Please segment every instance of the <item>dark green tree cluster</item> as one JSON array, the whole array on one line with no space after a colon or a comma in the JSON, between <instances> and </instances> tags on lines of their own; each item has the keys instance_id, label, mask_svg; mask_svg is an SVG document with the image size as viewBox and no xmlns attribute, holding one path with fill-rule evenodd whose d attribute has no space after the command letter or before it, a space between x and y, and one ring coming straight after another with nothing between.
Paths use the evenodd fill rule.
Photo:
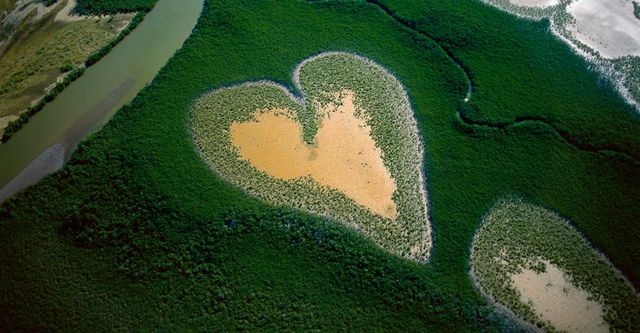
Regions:
<instances>
[{"instance_id":1,"label":"dark green tree cluster","mask_svg":"<svg viewBox=\"0 0 640 333\"><path fill-rule=\"evenodd\" d=\"M101 59L107 54L121 41L132 31L141 23L144 18L145 14L144 12L140 12L135 15L131 22L127 26L127 27L120 32L117 37L93 54L89 56L85 62L85 66L87 67L91 66L97 62Z\"/></svg>"},{"instance_id":2,"label":"dark green tree cluster","mask_svg":"<svg viewBox=\"0 0 640 333\"><path fill-rule=\"evenodd\" d=\"M157 0L78 0L77 5L74 10L75 13L82 15L99 15L120 13L127 12L146 12L152 9Z\"/></svg>"}]
</instances>

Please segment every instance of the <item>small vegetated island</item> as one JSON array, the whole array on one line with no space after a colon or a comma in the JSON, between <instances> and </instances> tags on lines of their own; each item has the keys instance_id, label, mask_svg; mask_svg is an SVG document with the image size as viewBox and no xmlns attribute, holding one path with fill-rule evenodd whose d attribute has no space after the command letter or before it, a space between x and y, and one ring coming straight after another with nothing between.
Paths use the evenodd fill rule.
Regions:
<instances>
[{"instance_id":1,"label":"small vegetated island","mask_svg":"<svg viewBox=\"0 0 640 333\"><path fill-rule=\"evenodd\" d=\"M640 331L640 299L632 286L611 264L606 258L591 247L585 239L568 222L549 210L516 199L499 202L485 217L472 245L471 274L483 292L492 299L527 321L548 332L635 332Z\"/></svg>"},{"instance_id":2,"label":"small vegetated island","mask_svg":"<svg viewBox=\"0 0 640 333\"><path fill-rule=\"evenodd\" d=\"M302 97L297 97L283 86L267 81L250 82L213 91L196 101L192 113L193 139L202 156L217 173L249 193L274 204L291 206L336 219L367 235L383 248L395 254L421 262L428 260L431 243L423 169L423 150L410 104L401 83L386 70L368 59L348 53L328 52L306 59L294 71L294 82Z\"/></svg>"}]
</instances>

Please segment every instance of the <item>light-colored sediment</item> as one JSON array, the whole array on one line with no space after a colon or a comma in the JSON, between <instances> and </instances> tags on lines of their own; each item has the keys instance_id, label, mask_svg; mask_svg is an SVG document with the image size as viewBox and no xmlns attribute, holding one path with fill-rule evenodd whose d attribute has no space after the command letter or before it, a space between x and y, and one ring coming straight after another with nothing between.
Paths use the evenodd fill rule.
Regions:
<instances>
[{"instance_id":1,"label":"light-colored sediment","mask_svg":"<svg viewBox=\"0 0 640 333\"><path fill-rule=\"evenodd\" d=\"M55 22L59 14L64 14L62 20L72 10L76 3L72 0L60 1L50 7L55 9L36 24L28 24L14 31L13 35L14 41L8 49L0 49L0 117L20 115L36 102L74 69L82 67L85 59L111 41L130 23L134 14L118 14L100 19L96 17L88 18L81 16L71 16L73 22ZM67 68L67 72L62 74L60 72L62 67ZM7 125L0 122L0 129L4 129Z\"/></svg>"},{"instance_id":2,"label":"light-colored sediment","mask_svg":"<svg viewBox=\"0 0 640 333\"><path fill-rule=\"evenodd\" d=\"M274 109L257 112L254 121L232 124L230 130L233 143L238 150L241 158L247 160L255 167L273 177L288 180L299 178L310 177L320 184L339 191L351 199L375 213L387 218L395 219L398 211L392 197L397 187L383 162L381 149L377 146L371 135L371 129L364 119L356 114L353 91L342 91L342 105L330 104L321 110L322 117L314 146L304 144L302 127L289 110Z\"/></svg>"},{"instance_id":3,"label":"light-colored sediment","mask_svg":"<svg viewBox=\"0 0 640 333\"><path fill-rule=\"evenodd\" d=\"M14 115L7 115L9 116L1 117L0 118L0 135L1 137L3 133L5 128L7 127L10 122L15 120L19 118L18 116Z\"/></svg>"},{"instance_id":4,"label":"light-colored sediment","mask_svg":"<svg viewBox=\"0 0 640 333\"><path fill-rule=\"evenodd\" d=\"M577 39L591 48L597 51L604 57L610 59L629 55L640 56L640 21L634 15L634 7L632 2L628 0L579 0L571 3L567 8L567 13L575 19L567 26L568 31Z\"/></svg>"},{"instance_id":5,"label":"light-colored sediment","mask_svg":"<svg viewBox=\"0 0 640 333\"><path fill-rule=\"evenodd\" d=\"M526 304L531 304L534 311L542 320L547 321L555 328L560 331L581 333L597 333L609 331L609 326L604 320L604 312L602 304L592 300L590 293L575 286L562 270L548 261L542 260L546 267L546 272L539 273L531 269L525 269L511 277L511 281L520 294L520 301Z\"/></svg>"},{"instance_id":6,"label":"light-colored sediment","mask_svg":"<svg viewBox=\"0 0 640 333\"><path fill-rule=\"evenodd\" d=\"M611 263L603 254L592 248L588 241L566 220L549 210L526 203L518 199L500 200L483 219L483 223L473 240L471 251L471 276L480 291L508 315L513 314L523 321L527 321L531 328L548 332L605 332L610 330L620 332L640 332L640 297L630 282Z\"/></svg>"},{"instance_id":7,"label":"light-colored sediment","mask_svg":"<svg viewBox=\"0 0 640 333\"><path fill-rule=\"evenodd\" d=\"M2 22L2 27L10 25L13 26L19 25L29 14L33 15L31 18L31 23L41 19L47 14L57 7L58 3L53 4L47 7L39 1L29 0L19 0L14 4L14 9L7 13Z\"/></svg>"},{"instance_id":8,"label":"light-colored sediment","mask_svg":"<svg viewBox=\"0 0 640 333\"><path fill-rule=\"evenodd\" d=\"M384 68L371 60L351 53L329 51L305 59L293 70L293 83L300 96L293 95L288 88L270 81L255 81L213 90L196 101L192 109L191 125L195 149L217 175L250 194L273 205L291 207L338 221L367 237L383 249L398 256L424 263L428 261L431 242L423 168L423 147L409 100L400 82ZM246 146L257 150L261 144L262 158L275 160L262 167L247 157ZM259 127L263 134L245 128L246 135L253 135L252 143L238 144L238 125ZM284 150L289 157L278 159L272 151ZM274 128L285 128L283 137L276 134ZM266 149L264 145L274 146Z\"/></svg>"},{"instance_id":9,"label":"light-colored sediment","mask_svg":"<svg viewBox=\"0 0 640 333\"><path fill-rule=\"evenodd\" d=\"M0 203L2 202L13 194L34 184L45 175L52 173L59 169L64 165L65 153L66 149L64 145L65 144L58 143L48 148L37 157L19 174L12 180L0 189Z\"/></svg>"},{"instance_id":10,"label":"light-colored sediment","mask_svg":"<svg viewBox=\"0 0 640 333\"><path fill-rule=\"evenodd\" d=\"M518 6L534 7L538 7L540 8L558 5L560 2L560 0L510 0L511 3Z\"/></svg>"},{"instance_id":11,"label":"light-colored sediment","mask_svg":"<svg viewBox=\"0 0 640 333\"><path fill-rule=\"evenodd\" d=\"M63 22L65 23L79 21L91 18L99 19L101 17L96 17L77 15L71 15L72 10L77 6L77 0L66 0L66 4L61 10L57 12L54 18L54 21L59 22Z\"/></svg>"},{"instance_id":12,"label":"light-colored sediment","mask_svg":"<svg viewBox=\"0 0 640 333\"><path fill-rule=\"evenodd\" d=\"M551 23L551 32L559 39L571 47L576 53L590 62L601 74L605 78L613 84L627 103L640 112L640 91L637 86L637 81L632 70L618 67L618 62L627 57L640 56L640 21L634 16L634 6L632 0L570 0L560 1L559 5L543 7L535 6L518 5L519 0L481 0L484 2L520 17L534 20L549 19Z\"/></svg>"}]
</instances>

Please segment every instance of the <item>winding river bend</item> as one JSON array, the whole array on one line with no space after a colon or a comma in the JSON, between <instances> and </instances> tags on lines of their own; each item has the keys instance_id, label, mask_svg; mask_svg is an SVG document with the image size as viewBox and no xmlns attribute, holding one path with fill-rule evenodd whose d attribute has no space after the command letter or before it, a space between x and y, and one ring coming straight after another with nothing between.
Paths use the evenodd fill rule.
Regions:
<instances>
[{"instance_id":1,"label":"winding river bend","mask_svg":"<svg viewBox=\"0 0 640 333\"><path fill-rule=\"evenodd\" d=\"M26 126L19 131L7 142L0 145L0 202L62 167L80 141L92 132L104 125L118 109L133 99L142 88L149 83L190 34L202 10L203 0L159 0L155 6L145 17L142 23L101 60L86 71L84 75L69 86L40 112L33 117Z\"/></svg>"}]
</instances>

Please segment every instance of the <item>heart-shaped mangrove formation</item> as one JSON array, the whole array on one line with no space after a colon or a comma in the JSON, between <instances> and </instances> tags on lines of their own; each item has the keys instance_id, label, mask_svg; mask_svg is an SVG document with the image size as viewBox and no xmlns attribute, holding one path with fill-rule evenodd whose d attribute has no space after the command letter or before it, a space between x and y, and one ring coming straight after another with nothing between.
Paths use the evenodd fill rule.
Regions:
<instances>
[{"instance_id":1,"label":"heart-shaped mangrove formation","mask_svg":"<svg viewBox=\"0 0 640 333\"><path fill-rule=\"evenodd\" d=\"M268 81L250 82L213 91L200 98L193 106L191 123L194 142L202 157L220 176L249 193L272 204L290 206L338 220L363 233L383 248L395 254L423 262L428 260L431 241L423 167L423 150L410 103L400 82L381 66L368 59L348 53L328 52L304 60L294 71L294 84L303 97L298 98L281 85Z\"/></svg>"}]
</instances>

